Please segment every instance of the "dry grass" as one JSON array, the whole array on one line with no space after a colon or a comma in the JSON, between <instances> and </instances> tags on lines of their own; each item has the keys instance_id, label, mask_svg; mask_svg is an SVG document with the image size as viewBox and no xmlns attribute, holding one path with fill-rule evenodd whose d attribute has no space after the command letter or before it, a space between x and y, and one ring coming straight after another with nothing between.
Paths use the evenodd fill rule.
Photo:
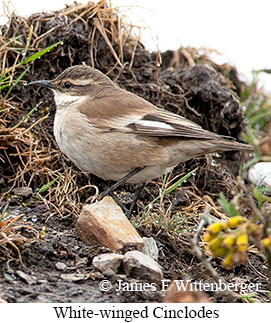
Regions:
<instances>
[{"instance_id":1,"label":"dry grass","mask_svg":"<svg viewBox=\"0 0 271 323\"><path fill-rule=\"evenodd\" d=\"M22 217L19 214L18 216L4 220L0 220L0 247L1 253L0 260L2 261L6 259L19 258L20 263L23 265L20 249L24 247L27 244L35 242L39 237L39 232L30 224L22 223L18 220Z\"/></svg>"}]
</instances>

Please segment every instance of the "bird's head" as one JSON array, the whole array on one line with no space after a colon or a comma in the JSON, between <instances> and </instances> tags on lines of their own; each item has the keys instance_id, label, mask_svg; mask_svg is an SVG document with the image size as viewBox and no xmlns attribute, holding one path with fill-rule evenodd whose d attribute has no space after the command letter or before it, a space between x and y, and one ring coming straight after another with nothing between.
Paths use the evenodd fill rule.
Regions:
<instances>
[{"instance_id":1,"label":"bird's head","mask_svg":"<svg viewBox=\"0 0 271 323\"><path fill-rule=\"evenodd\" d=\"M28 83L28 85L33 85L50 88L54 92L57 108L62 108L71 104L79 100L92 100L98 97L102 90L104 96L104 89L114 89L116 86L108 77L98 70L85 65L76 65L68 68L52 80L39 80ZM108 90L107 93L111 93Z\"/></svg>"}]
</instances>

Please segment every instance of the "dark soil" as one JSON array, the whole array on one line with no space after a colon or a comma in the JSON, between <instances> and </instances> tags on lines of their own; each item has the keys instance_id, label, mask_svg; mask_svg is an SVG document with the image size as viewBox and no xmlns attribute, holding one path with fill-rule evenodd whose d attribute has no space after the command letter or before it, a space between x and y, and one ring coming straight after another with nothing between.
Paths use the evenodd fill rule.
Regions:
<instances>
[{"instance_id":1,"label":"dark soil","mask_svg":"<svg viewBox=\"0 0 271 323\"><path fill-rule=\"evenodd\" d=\"M78 188L90 184L97 185L101 191L109 184L92 175L88 176L77 169L59 153L52 132L55 105L50 91L26 87L20 82L12 91L12 103L15 109L8 114L3 124L7 128L16 125L26 113L39 103L39 113L26 121L23 126L25 129L50 111L49 117L33 128L33 138L38 138L36 155L28 153L32 149L31 143L23 138L4 139L2 144L6 151L0 152L0 157L4 164L0 167L2 200L0 206L10 217L20 214L22 223L31 225L39 232L45 227L45 237L20 246L23 265L19 261L18 255L14 249L7 245L4 249L0 249L0 298L8 302L159 302L162 298L162 291L144 292L116 292L117 280L134 281L125 276L122 268L117 275L108 277L94 270L91 259L98 254L110 251L99 246L88 246L77 237L74 231L76 220L82 206L91 194L91 190L77 192ZM122 87L146 99L157 106L167 109L190 119L211 131L241 140L240 135L247 123L239 106L238 95L242 85L235 70L231 69L230 77L226 78L222 68L212 65L207 66L199 58L196 66L190 66L185 58L181 56L177 65L172 64L173 51L162 53L163 60L160 68L157 63L157 53L149 53L139 41L128 36L120 49L118 24L114 22L113 35L107 32L112 47L119 56L122 67L117 62L104 38L97 28L97 15L91 16L89 12L83 13L88 8L79 9L68 13L63 12L36 14L26 19L12 15L9 25L1 27L1 31L6 40L21 35L21 48L25 47L29 26L33 25L36 37L30 47L36 50L47 47L59 41L64 43L32 63L29 71L24 77L25 81L53 78L67 67L78 64L94 65ZM184 188L173 193L169 197L173 203L173 210L180 212L194 199L189 193L192 187L198 196L209 195L215 202L219 192L223 191L228 198L231 194L243 158L239 152L232 152L213 157L217 162L216 168L212 164L210 158L197 158L177 167L173 174L185 173L199 165L197 175L189 179ZM212 281L212 279L192 253L189 244L184 244L173 236L153 226L142 226L137 229L142 236L153 236L157 241L160 253L158 258L166 279L182 279L188 277L194 280ZM223 278L230 282L236 277L247 283L261 283L261 290L267 290L267 282L263 273L264 260L259 256L251 253L248 263L237 266L229 271L224 270L217 261L213 260L213 265ZM43 194L46 204L37 194L37 190L52 180L56 170L60 170L64 178L69 173L71 187L65 191L67 178ZM138 204L139 209L151 201L159 192L158 181L152 181L142 195ZM12 187L30 186L34 192L31 197L23 198L13 195ZM99 282L104 279L109 279L113 285L112 289L106 293L99 290ZM235 301L224 294L209 293L213 301L220 302ZM6 67L12 67L16 59L16 52L9 50L6 56ZM263 302L268 300L264 293L258 293L255 300ZM80 274L74 282L62 274ZM60 262L66 265L65 270L58 270L55 265ZM108 31L113 26L105 18L104 27ZM134 191L134 187L126 185L124 189L127 194ZM22 271L32 279L24 279L18 270ZM21 71L15 71L14 79L20 75ZM81 14L81 18L70 23ZM198 220L198 215L192 214Z\"/></svg>"}]
</instances>

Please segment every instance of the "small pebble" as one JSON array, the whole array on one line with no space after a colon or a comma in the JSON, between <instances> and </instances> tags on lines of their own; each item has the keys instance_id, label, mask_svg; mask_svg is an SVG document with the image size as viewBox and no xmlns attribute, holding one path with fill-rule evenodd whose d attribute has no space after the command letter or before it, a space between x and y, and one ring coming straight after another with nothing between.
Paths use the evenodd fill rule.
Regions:
<instances>
[{"instance_id":1,"label":"small pebble","mask_svg":"<svg viewBox=\"0 0 271 323\"><path fill-rule=\"evenodd\" d=\"M76 274L61 274L60 276L64 281L71 282L75 282L84 280L86 276L84 274L80 274L74 273Z\"/></svg>"},{"instance_id":2,"label":"small pebble","mask_svg":"<svg viewBox=\"0 0 271 323\"><path fill-rule=\"evenodd\" d=\"M55 265L56 269L60 271L65 271L67 269L67 265L65 263L61 262L57 262Z\"/></svg>"},{"instance_id":3,"label":"small pebble","mask_svg":"<svg viewBox=\"0 0 271 323\"><path fill-rule=\"evenodd\" d=\"M144 245L142 252L147 255L151 257L156 261L158 260L159 252L156 241L151 237L143 237Z\"/></svg>"},{"instance_id":4,"label":"small pebble","mask_svg":"<svg viewBox=\"0 0 271 323\"><path fill-rule=\"evenodd\" d=\"M29 198L32 194L33 193L32 188L28 187L16 187L18 188L14 188L13 191L14 194L20 196L24 198Z\"/></svg>"},{"instance_id":5,"label":"small pebble","mask_svg":"<svg viewBox=\"0 0 271 323\"><path fill-rule=\"evenodd\" d=\"M107 253L105 254L101 254L93 258L93 259L92 263L94 267L104 273L109 273L113 274L117 272L124 258L124 256L119 254L111 253Z\"/></svg>"},{"instance_id":6,"label":"small pebble","mask_svg":"<svg viewBox=\"0 0 271 323\"><path fill-rule=\"evenodd\" d=\"M17 270L16 273L18 276L28 284L31 285L36 284L37 280L37 278L35 276L29 275L20 270Z\"/></svg>"}]
</instances>

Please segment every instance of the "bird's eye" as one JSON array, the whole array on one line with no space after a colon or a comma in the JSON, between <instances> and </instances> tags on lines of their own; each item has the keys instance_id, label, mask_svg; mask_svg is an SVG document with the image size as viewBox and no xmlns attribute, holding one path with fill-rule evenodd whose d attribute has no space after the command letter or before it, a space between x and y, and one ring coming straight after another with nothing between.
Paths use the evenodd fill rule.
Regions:
<instances>
[{"instance_id":1,"label":"bird's eye","mask_svg":"<svg viewBox=\"0 0 271 323\"><path fill-rule=\"evenodd\" d=\"M63 87L67 89L68 89L72 87L72 83L68 81L67 81L63 83Z\"/></svg>"}]
</instances>

